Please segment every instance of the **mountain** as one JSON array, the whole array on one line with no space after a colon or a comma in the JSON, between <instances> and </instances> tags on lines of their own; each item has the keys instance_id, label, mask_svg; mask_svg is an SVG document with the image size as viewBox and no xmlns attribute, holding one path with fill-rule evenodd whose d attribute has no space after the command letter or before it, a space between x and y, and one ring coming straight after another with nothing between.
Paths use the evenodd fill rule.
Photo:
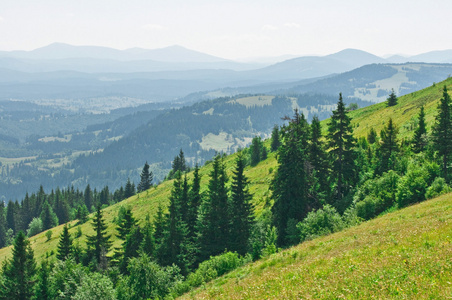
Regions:
<instances>
[{"instance_id":1,"label":"mountain","mask_svg":"<svg viewBox=\"0 0 452 300\"><path fill-rule=\"evenodd\" d=\"M421 62L442 63L452 63L452 50L444 50L440 51L433 51L413 56L409 57L409 61L417 62Z\"/></svg>"}]
</instances>

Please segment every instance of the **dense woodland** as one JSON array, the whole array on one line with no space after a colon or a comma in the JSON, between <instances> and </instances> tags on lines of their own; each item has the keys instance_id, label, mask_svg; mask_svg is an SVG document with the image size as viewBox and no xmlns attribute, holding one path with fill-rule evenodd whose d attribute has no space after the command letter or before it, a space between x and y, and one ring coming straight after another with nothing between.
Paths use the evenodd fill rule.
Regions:
<instances>
[{"instance_id":1,"label":"dense woodland","mask_svg":"<svg viewBox=\"0 0 452 300\"><path fill-rule=\"evenodd\" d=\"M451 99L445 86L433 127L427 131L423 107L419 108L416 127L409 139L399 140L396 120L388 119L381 133L371 129L366 137L355 139L351 121L341 95L325 130L316 116L309 123L303 114L296 110L292 117L285 117L286 123L273 129L270 148L258 137L254 138L250 148L238 152L232 177L226 175L222 154L217 154L213 160L206 191L201 193L199 167L195 166L191 182L186 175L187 167L182 149L173 161L173 169L167 178L174 178L168 207L160 206L155 217L139 225L129 208L122 208L115 219L117 235L123 242L121 248L111 249L111 237L107 234L101 206L120 199L107 191L84 193L70 189L46 194L42 191L27 197L22 203L10 202L6 208L0 207L0 238L6 239L11 228L15 234L13 257L3 263L0 279L0 299L138 299L170 297L179 295L250 261L258 259L300 242L349 227L382 214L450 191L449 184L451 177L449 170L452 147ZM86 248L74 243L66 228L61 236L56 256L51 255L37 267L32 250L24 232L25 225L37 218L48 228L71 218L59 216L62 201L76 212L71 214L81 222L88 221L77 214L80 205L96 211L90 221L96 234L87 237ZM254 166L267 157L269 151L277 152L278 167L273 174L270 203L259 216L255 217L244 169L248 165ZM146 162L137 188L142 191L150 187L152 175ZM397 105L397 97L392 93L387 102L388 107ZM8 221L20 215L18 226ZM86 204L86 195L91 196L91 202ZM34 214L25 214L30 209L36 210ZM113 249L114 256L106 256Z\"/></svg>"}]
</instances>

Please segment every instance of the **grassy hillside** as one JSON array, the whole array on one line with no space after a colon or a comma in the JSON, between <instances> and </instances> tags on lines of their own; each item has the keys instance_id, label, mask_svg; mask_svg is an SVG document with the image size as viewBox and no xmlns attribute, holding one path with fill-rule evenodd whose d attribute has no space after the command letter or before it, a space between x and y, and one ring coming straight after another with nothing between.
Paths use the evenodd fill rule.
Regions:
<instances>
[{"instance_id":1,"label":"grassy hillside","mask_svg":"<svg viewBox=\"0 0 452 300\"><path fill-rule=\"evenodd\" d=\"M452 193L438 198L394 212L338 233L306 242L257 262L238 269L183 296L183 299L403 299L448 299L452 294Z\"/></svg>"},{"instance_id":2,"label":"grassy hillside","mask_svg":"<svg viewBox=\"0 0 452 300\"><path fill-rule=\"evenodd\" d=\"M442 89L445 83L452 91L452 78L416 93L400 97L398 106L387 108L384 103L378 104L351 112L352 117L356 136L365 136L372 126L379 132L387 121L390 116L400 128L400 137L405 138L411 138L413 125L417 117L420 105L425 105L426 118L429 129L433 123L436 112L437 103L442 94ZM157 209L159 202L166 207L173 181L167 181L158 186L105 209L104 216L109 227L108 229L114 240L113 247L119 247L120 241L115 237L116 231L113 221L117 214L120 207L125 205L131 207L134 215L143 223L147 214L152 219ZM270 197L269 184L273 176L272 170L276 170L276 163L275 154L271 153L266 161L260 162L255 168L247 167L245 173L250 180L250 190L253 194L253 201L256 207L256 215L260 212ZM38 261L45 257L52 250L56 251L58 241L63 227L62 225L52 229L52 238L48 242L44 232L31 238L31 243ZM79 242L84 248L85 236L94 234L90 221L79 226L83 234L80 238L76 239L75 243ZM199 170L202 177L201 187L206 189L211 166L208 164ZM236 155L231 155L225 158L226 170L230 176L234 167L234 162ZM0 261L11 256L11 247L0 249ZM78 229L75 221L70 223L70 232L74 237ZM326 119L323 123L323 128L326 132ZM190 180L193 174L188 174Z\"/></svg>"}]
</instances>

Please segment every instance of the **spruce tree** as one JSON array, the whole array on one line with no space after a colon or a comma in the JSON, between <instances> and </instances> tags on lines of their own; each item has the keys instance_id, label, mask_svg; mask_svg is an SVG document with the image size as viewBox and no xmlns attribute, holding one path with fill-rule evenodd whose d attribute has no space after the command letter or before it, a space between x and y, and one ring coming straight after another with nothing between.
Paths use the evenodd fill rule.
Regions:
<instances>
[{"instance_id":1,"label":"spruce tree","mask_svg":"<svg viewBox=\"0 0 452 300\"><path fill-rule=\"evenodd\" d=\"M93 195L89 183L85 189L84 194L84 201L85 205L90 213L92 209L92 207L94 204Z\"/></svg>"},{"instance_id":2,"label":"spruce tree","mask_svg":"<svg viewBox=\"0 0 452 300\"><path fill-rule=\"evenodd\" d=\"M326 147L325 143L322 138L321 127L320 121L317 116L314 116L310 127L310 136L308 150L308 158L311 169L310 171L311 177L316 177L311 179L311 184L312 188L310 193L310 197L314 197L314 200L317 202L329 195L329 184L328 180L329 176L329 168L328 155L326 151ZM318 185L314 184L318 181Z\"/></svg>"},{"instance_id":3,"label":"spruce tree","mask_svg":"<svg viewBox=\"0 0 452 300\"><path fill-rule=\"evenodd\" d=\"M280 145L279 127L280 126L276 125L273 128L271 138L271 152L273 152L277 151Z\"/></svg>"},{"instance_id":4,"label":"spruce tree","mask_svg":"<svg viewBox=\"0 0 452 300\"><path fill-rule=\"evenodd\" d=\"M447 87L445 85L443 91L443 96L440 100L438 107L438 114L436 117L436 122L434 125L432 132L434 144L434 148L437 152L441 159L442 171L442 175L449 183L448 169L448 165L450 161L450 157L452 149L452 131L451 108L451 100L449 95L447 91Z\"/></svg>"},{"instance_id":5,"label":"spruce tree","mask_svg":"<svg viewBox=\"0 0 452 300\"><path fill-rule=\"evenodd\" d=\"M199 168L196 164L193 174L193 181L189 193L188 215L187 216L188 236L193 240L195 237L196 224L197 220L199 207L201 203L202 199L200 188L200 183L201 177L199 173Z\"/></svg>"},{"instance_id":6,"label":"spruce tree","mask_svg":"<svg viewBox=\"0 0 452 300\"><path fill-rule=\"evenodd\" d=\"M42 209L42 211L40 215L43 225L43 230L45 230L58 226L58 219L52 208L49 204L47 200L45 200Z\"/></svg>"},{"instance_id":7,"label":"spruce tree","mask_svg":"<svg viewBox=\"0 0 452 300\"><path fill-rule=\"evenodd\" d=\"M117 237L123 240L123 242L126 238L126 237L131 231L134 227L138 226L138 223L135 218L134 218L130 207L127 207L125 211L122 219L121 219L119 224L116 229L117 229L118 233Z\"/></svg>"},{"instance_id":8,"label":"spruce tree","mask_svg":"<svg viewBox=\"0 0 452 300\"><path fill-rule=\"evenodd\" d=\"M258 164L262 159L261 155L262 153L262 146L263 148L262 142L260 137L255 136L252 140L252 142L250 146L250 162L251 166L254 166Z\"/></svg>"},{"instance_id":9,"label":"spruce tree","mask_svg":"<svg viewBox=\"0 0 452 300\"><path fill-rule=\"evenodd\" d=\"M142 243L144 236L143 232L139 226L134 226L131 230L127 235L123 244L123 255L119 266L120 272L127 275L127 268L129 259L135 257L139 256L140 247Z\"/></svg>"},{"instance_id":10,"label":"spruce tree","mask_svg":"<svg viewBox=\"0 0 452 300\"><path fill-rule=\"evenodd\" d=\"M124 194L124 198L126 198L126 199L134 195L135 195L135 186L130 180L130 178L129 177L125 186Z\"/></svg>"},{"instance_id":11,"label":"spruce tree","mask_svg":"<svg viewBox=\"0 0 452 300\"><path fill-rule=\"evenodd\" d=\"M309 127L304 115L295 110L293 118L285 117L289 122L288 126L283 126L281 130L282 143L278 151L278 168L271 184L272 196L274 200L274 204L272 208L274 222L278 235L278 245L285 246L292 244L287 235L287 231L291 231L295 228L287 228L296 221L300 221L306 216L310 209L310 204L308 198L308 176L306 166L308 159L308 149Z\"/></svg>"},{"instance_id":12,"label":"spruce tree","mask_svg":"<svg viewBox=\"0 0 452 300\"><path fill-rule=\"evenodd\" d=\"M3 264L3 273L4 281L0 283L2 285L0 289L0 299L11 299L26 300L31 299L34 293L34 285L35 283L34 276L36 272L36 263L34 258L34 254L24 232L20 231L17 236L14 242L14 247L12 251L12 257L10 260Z\"/></svg>"},{"instance_id":13,"label":"spruce tree","mask_svg":"<svg viewBox=\"0 0 452 300\"><path fill-rule=\"evenodd\" d=\"M380 135L381 141L379 147L379 151L380 163L379 167L378 174L381 174L390 170L393 170L395 165L396 155L399 149L397 138L398 131L397 127L393 124L392 118L390 118L386 127L381 131Z\"/></svg>"},{"instance_id":14,"label":"spruce tree","mask_svg":"<svg viewBox=\"0 0 452 300\"><path fill-rule=\"evenodd\" d=\"M377 140L377 134L376 130L372 127L369 132L367 136L367 140L369 144L374 144Z\"/></svg>"},{"instance_id":15,"label":"spruce tree","mask_svg":"<svg viewBox=\"0 0 452 300\"><path fill-rule=\"evenodd\" d=\"M328 134L327 138L328 142L330 160L332 161L332 170L331 179L334 184L333 189L334 192L332 204L336 204L342 200L356 183L358 179L358 175L357 168L355 164L355 160L356 154L354 149L356 144L356 140L353 136L353 131L351 125L351 120L346 111L342 97L340 93L336 111L335 109L328 125Z\"/></svg>"},{"instance_id":16,"label":"spruce tree","mask_svg":"<svg viewBox=\"0 0 452 300\"><path fill-rule=\"evenodd\" d=\"M231 211L230 209L231 223L230 248L227 250L235 251L241 255L245 255L249 249L249 241L252 227L254 223L254 218L252 204L251 205L252 196L248 189L248 178L244 175L245 161L241 151L237 156L235 169L233 173L233 179L231 187Z\"/></svg>"},{"instance_id":17,"label":"spruce tree","mask_svg":"<svg viewBox=\"0 0 452 300\"><path fill-rule=\"evenodd\" d=\"M58 248L57 258L63 261L67 259L71 255L73 250L72 245L72 240L68 230L67 224L63 227L63 231L60 237Z\"/></svg>"},{"instance_id":18,"label":"spruce tree","mask_svg":"<svg viewBox=\"0 0 452 300\"><path fill-rule=\"evenodd\" d=\"M87 240L86 243L88 248L87 250L88 254L92 254L92 256L96 259L97 263L101 262L102 255L110 250L111 245L110 236L106 234L107 226L103 217L102 212L99 205L97 209L93 219L92 224L95 234L91 236L87 236Z\"/></svg>"},{"instance_id":19,"label":"spruce tree","mask_svg":"<svg viewBox=\"0 0 452 300\"><path fill-rule=\"evenodd\" d=\"M35 288L35 298L33 299L40 300L48 300L52 299L49 288L50 288L50 284L49 280L50 274L52 267L47 260L42 260L40 266L37 276L37 280Z\"/></svg>"},{"instance_id":20,"label":"spruce tree","mask_svg":"<svg viewBox=\"0 0 452 300\"><path fill-rule=\"evenodd\" d=\"M426 144L425 136L427 133L426 127L425 118L424 106L421 106L419 115L418 116L418 125L416 129L415 130L412 144L413 148L413 151L416 153L423 151Z\"/></svg>"},{"instance_id":21,"label":"spruce tree","mask_svg":"<svg viewBox=\"0 0 452 300\"><path fill-rule=\"evenodd\" d=\"M146 160L146 162L140 176L140 183L139 183L137 188L138 192L142 192L147 190L151 187L153 178L153 174L149 169L150 167Z\"/></svg>"},{"instance_id":22,"label":"spruce tree","mask_svg":"<svg viewBox=\"0 0 452 300\"><path fill-rule=\"evenodd\" d=\"M228 209L228 197L226 185L228 179L226 174L222 156L217 154L212 165L213 169L210 173L210 179L208 185L207 197L203 201L200 208L200 214L197 226L199 235L197 243L199 248L200 260L202 261L212 256L218 255L228 248L229 235L230 231Z\"/></svg>"},{"instance_id":23,"label":"spruce tree","mask_svg":"<svg viewBox=\"0 0 452 300\"><path fill-rule=\"evenodd\" d=\"M6 222L5 213L4 202L2 201L0 201L0 248L2 248L6 246Z\"/></svg>"},{"instance_id":24,"label":"spruce tree","mask_svg":"<svg viewBox=\"0 0 452 300\"><path fill-rule=\"evenodd\" d=\"M387 97L387 101L386 103L387 107L393 106L397 105L398 101L398 99L395 93L394 89L392 89L390 94L388 98Z\"/></svg>"}]
</instances>

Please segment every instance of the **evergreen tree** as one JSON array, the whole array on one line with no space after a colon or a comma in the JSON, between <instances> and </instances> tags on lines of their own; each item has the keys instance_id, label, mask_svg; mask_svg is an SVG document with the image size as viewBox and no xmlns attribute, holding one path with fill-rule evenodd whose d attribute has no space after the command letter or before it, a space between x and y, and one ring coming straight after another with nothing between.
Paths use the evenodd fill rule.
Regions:
<instances>
[{"instance_id":1,"label":"evergreen tree","mask_svg":"<svg viewBox=\"0 0 452 300\"><path fill-rule=\"evenodd\" d=\"M254 223L254 218L252 204L251 205L252 196L249 191L247 186L249 182L247 178L244 174L245 161L241 151L237 156L236 163L236 167L233 173L233 179L231 187L231 235L230 248L227 250L235 251L241 255L245 255L249 249L249 243L252 227Z\"/></svg>"},{"instance_id":2,"label":"evergreen tree","mask_svg":"<svg viewBox=\"0 0 452 300\"><path fill-rule=\"evenodd\" d=\"M273 127L271 138L271 151L273 152L277 151L280 145L279 128L278 124Z\"/></svg>"},{"instance_id":3,"label":"evergreen tree","mask_svg":"<svg viewBox=\"0 0 452 300\"><path fill-rule=\"evenodd\" d=\"M256 136L252 139L252 142L250 146L250 162L251 166L255 166L256 165L261 161L262 143L261 138Z\"/></svg>"},{"instance_id":4,"label":"evergreen tree","mask_svg":"<svg viewBox=\"0 0 452 300\"><path fill-rule=\"evenodd\" d=\"M308 149L308 158L311 168L310 172L311 176L311 181L310 186L314 187L310 190L310 197L314 198L316 202L329 195L329 184L328 180L329 176L329 169L328 156L326 150L326 146L322 139L321 126L320 122L317 116L314 116L310 128L310 137ZM315 184L316 181L319 184Z\"/></svg>"},{"instance_id":5,"label":"evergreen tree","mask_svg":"<svg viewBox=\"0 0 452 300\"><path fill-rule=\"evenodd\" d=\"M16 223L15 219L16 213L16 208L14 202L10 200L8 203L6 210L6 227L12 229L12 230L15 234L16 230Z\"/></svg>"},{"instance_id":6,"label":"evergreen tree","mask_svg":"<svg viewBox=\"0 0 452 300\"><path fill-rule=\"evenodd\" d=\"M228 248L229 235L230 231L228 209L228 198L226 184L228 180L221 154L217 154L212 165L213 168L210 174L210 179L208 185L207 197L203 201L200 208L200 214L197 226L199 235L197 243L199 248L200 260L202 261L216 255L221 254L224 250Z\"/></svg>"},{"instance_id":7,"label":"evergreen tree","mask_svg":"<svg viewBox=\"0 0 452 300\"><path fill-rule=\"evenodd\" d=\"M135 195L135 185L131 182L129 178L128 178L127 182L125 186L124 194L124 198L126 199L134 195Z\"/></svg>"},{"instance_id":8,"label":"evergreen tree","mask_svg":"<svg viewBox=\"0 0 452 300\"><path fill-rule=\"evenodd\" d=\"M2 201L0 201L0 248L2 248L6 246L6 222L5 213L4 202Z\"/></svg>"},{"instance_id":9,"label":"evergreen tree","mask_svg":"<svg viewBox=\"0 0 452 300\"><path fill-rule=\"evenodd\" d=\"M68 230L67 224L63 227L63 231L60 237L58 248L57 258L63 261L67 259L72 253L72 240Z\"/></svg>"},{"instance_id":10,"label":"evergreen tree","mask_svg":"<svg viewBox=\"0 0 452 300\"><path fill-rule=\"evenodd\" d=\"M127 235L123 244L123 256L120 263L119 268L122 274L127 274L127 268L129 259L135 257L139 257L139 252L144 236L142 231L139 226L134 226Z\"/></svg>"},{"instance_id":11,"label":"evergreen tree","mask_svg":"<svg viewBox=\"0 0 452 300\"><path fill-rule=\"evenodd\" d=\"M182 173L184 173L188 171L189 169L187 165L187 163L185 159L184 153L181 148L180 151L180 153L174 159L172 163L172 169L168 175L167 178L172 180L178 171Z\"/></svg>"},{"instance_id":12,"label":"evergreen tree","mask_svg":"<svg viewBox=\"0 0 452 300\"><path fill-rule=\"evenodd\" d=\"M425 136L427 133L425 118L424 106L420 107L420 112L418 116L418 125L414 133L413 141L412 143L413 147L413 151L416 153L423 151L426 144L426 140Z\"/></svg>"},{"instance_id":13,"label":"evergreen tree","mask_svg":"<svg viewBox=\"0 0 452 300\"><path fill-rule=\"evenodd\" d=\"M333 114L328 125L328 136L327 136L330 158L332 162L332 182L334 182L334 189L333 204L338 204L351 189L354 186L358 179L358 174L355 162L356 154L354 149L356 141L352 134L351 120L346 111L344 103L342 98L342 94L339 94L339 100L337 105L337 109L333 111Z\"/></svg>"},{"instance_id":14,"label":"evergreen tree","mask_svg":"<svg viewBox=\"0 0 452 300\"><path fill-rule=\"evenodd\" d=\"M147 216L145 224L142 229L143 237L142 241L140 245L140 252L150 256L153 256L155 249L155 240L154 238L152 225L149 220L149 216Z\"/></svg>"},{"instance_id":15,"label":"evergreen tree","mask_svg":"<svg viewBox=\"0 0 452 300\"><path fill-rule=\"evenodd\" d=\"M290 242L287 236L288 226L293 223L289 220L301 221L306 216L310 209L311 205L308 199L308 178L306 166L308 158L307 147L308 149L309 128L308 124L303 115L298 113L296 109L293 118L286 117L285 119L289 120L289 124L281 128L282 143L278 151L278 168L271 184L272 196L274 200L274 204L272 208L274 224L278 232L278 244L281 246L288 246Z\"/></svg>"},{"instance_id":16,"label":"evergreen tree","mask_svg":"<svg viewBox=\"0 0 452 300\"><path fill-rule=\"evenodd\" d=\"M84 201L85 205L89 211L91 211L93 204L94 206L93 195L91 189L89 183L85 189L84 196Z\"/></svg>"},{"instance_id":17,"label":"evergreen tree","mask_svg":"<svg viewBox=\"0 0 452 300\"><path fill-rule=\"evenodd\" d=\"M49 204L47 200L45 200L42 209L42 211L40 215L43 225L43 230L45 230L58 226L58 219L52 208Z\"/></svg>"},{"instance_id":18,"label":"evergreen tree","mask_svg":"<svg viewBox=\"0 0 452 300\"><path fill-rule=\"evenodd\" d=\"M106 234L107 225L105 223L100 206L98 206L92 222L93 227L95 234L91 236L87 236L87 240L86 243L88 248L87 250L88 254L92 254L95 259L96 259L97 263L101 262L102 255L110 250L111 245L110 236Z\"/></svg>"},{"instance_id":19,"label":"evergreen tree","mask_svg":"<svg viewBox=\"0 0 452 300\"><path fill-rule=\"evenodd\" d=\"M392 89L390 94L388 98L387 97L387 101L386 103L387 107L393 106L397 105L398 101L398 99L395 93L394 89Z\"/></svg>"},{"instance_id":20,"label":"evergreen tree","mask_svg":"<svg viewBox=\"0 0 452 300\"><path fill-rule=\"evenodd\" d=\"M451 100L449 95L447 91L447 87L445 85L443 91L443 96L440 100L438 107L438 114L436 117L436 122L433 128L432 132L434 144L434 148L438 153L441 159L442 170L442 174L448 183L449 181L448 170L448 166L450 159L452 148L452 131L451 108Z\"/></svg>"},{"instance_id":21,"label":"evergreen tree","mask_svg":"<svg viewBox=\"0 0 452 300\"><path fill-rule=\"evenodd\" d=\"M372 127L369 132L367 136L367 140L369 144L374 144L377 140L377 133L373 127Z\"/></svg>"},{"instance_id":22,"label":"evergreen tree","mask_svg":"<svg viewBox=\"0 0 452 300\"><path fill-rule=\"evenodd\" d=\"M193 181L189 193L189 199L187 219L188 233L189 237L193 240L195 236L196 225L199 207L201 203L202 199L200 188L200 183L201 177L199 173L199 168L196 164L193 174Z\"/></svg>"},{"instance_id":23,"label":"evergreen tree","mask_svg":"<svg viewBox=\"0 0 452 300\"><path fill-rule=\"evenodd\" d=\"M119 234L118 233L117 237L123 240L125 240L127 235L131 232L132 228L138 226L138 223L135 218L134 218L130 207L126 208L122 219L121 219L119 224L117 228L116 228Z\"/></svg>"},{"instance_id":24,"label":"evergreen tree","mask_svg":"<svg viewBox=\"0 0 452 300\"><path fill-rule=\"evenodd\" d=\"M184 195L184 189L180 171L179 170L173 183L173 188L171 192L170 199L169 211L166 217L166 224L162 242L163 247L161 250L165 249L165 254L161 256L163 265L170 265L173 263L179 267L184 275L188 274L188 269L190 264L188 261L189 257L188 256L189 244L190 242L187 238L188 234L188 230L182 214L181 206Z\"/></svg>"},{"instance_id":25,"label":"evergreen tree","mask_svg":"<svg viewBox=\"0 0 452 300\"><path fill-rule=\"evenodd\" d=\"M379 155L380 159L379 174L381 174L390 170L394 169L395 162L396 158L396 154L399 148L397 139L397 135L398 131L391 118L390 118L386 127L382 130L380 134L381 140L379 147Z\"/></svg>"},{"instance_id":26,"label":"evergreen tree","mask_svg":"<svg viewBox=\"0 0 452 300\"><path fill-rule=\"evenodd\" d=\"M34 276L36 272L36 264L33 251L28 240L27 240L24 232L20 231L17 236L14 242L14 247L12 253L12 257L10 260L3 264L3 271L4 281L0 282L1 286L0 291L0 299L9 299L28 300L34 295L33 290L35 282L34 280Z\"/></svg>"},{"instance_id":27,"label":"evergreen tree","mask_svg":"<svg viewBox=\"0 0 452 300\"><path fill-rule=\"evenodd\" d=\"M138 192L142 192L147 190L151 187L153 178L153 174L149 169L150 167L146 160L146 162L140 176L140 182L137 188Z\"/></svg>"},{"instance_id":28,"label":"evergreen tree","mask_svg":"<svg viewBox=\"0 0 452 300\"><path fill-rule=\"evenodd\" d=\"M163 237L165 229L166 221L165 216L162 205L159 202L159 206L158 206L156 215L154 219L153 225L154 229L154 241L155 239L157 257L160 261L159 253L164 253L163 244ZM159 250L162 249L162 251Z\"/></svg>"},{"instance_id":29,"label":"evergreen tree","mask_svg":"<svg viewBox=\"0 0 452 300\"><path fill-rule=\"evenodd\" d=\"M52 269L52 267L47 260L42 260L44 261L41 261L40 267L38 271L38 276L35 288L35 298L33 299L40 300L48 300L52 299L49 289L50 284L49 279L50 273Z\"/></svg>"}]
</instances>

